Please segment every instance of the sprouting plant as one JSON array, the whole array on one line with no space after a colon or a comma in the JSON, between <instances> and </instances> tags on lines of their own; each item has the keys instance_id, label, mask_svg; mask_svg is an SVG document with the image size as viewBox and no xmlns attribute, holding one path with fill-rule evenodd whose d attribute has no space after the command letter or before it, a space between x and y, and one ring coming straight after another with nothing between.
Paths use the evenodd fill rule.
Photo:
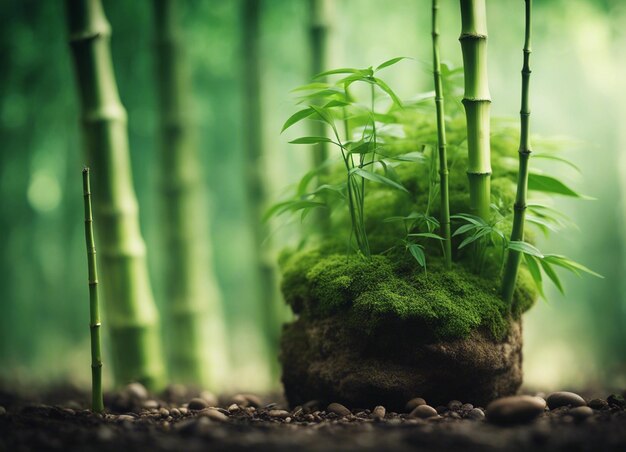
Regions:
<instances>
[{"instance_id":1,"label":"sprouting plant","mask_svg":"<svg viewBox=\"0 0 626 452\"><path fill-rule=\"evenodd\" d=\"M480 217L469 214L460 214L452 215L451 219L457 220L463 223L452 235L452 237L465 236L458 246L459 251L460 250L472 245L472 252L470 253L472 266L477 273L482 273L484 269L488 248L493 247L499 247L501 251L500 256L501 267L503 265L507 241L505 234L498 226L503 220L497 209L492 209L499 213L491 220L487 221Z\"/></svg>"}]
</instances>

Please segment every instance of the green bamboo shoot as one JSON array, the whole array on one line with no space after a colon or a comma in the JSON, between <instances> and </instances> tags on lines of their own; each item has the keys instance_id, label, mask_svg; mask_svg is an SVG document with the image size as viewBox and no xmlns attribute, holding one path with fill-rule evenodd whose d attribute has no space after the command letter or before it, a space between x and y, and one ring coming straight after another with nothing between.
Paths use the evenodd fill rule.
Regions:
<instances>
[{"instance_id":1,"label":"green bamboo shoot","mask_svg":"<svg viewBox=\"0 0 626 452\"><path fill-rule=\"evenodd\" d=\"M439 170L440 178L440 223L441 235L444 239L443 244L444 257L447 269L451 269L451 236L448 181L448 171L446 147L446 139L444 105L443 90L440 63L439 40L439 36L437 16L439 7L437 0L432 0L432 34L433 56L433 67L435 90L435 98L437 121L438 143Z\"/></svg>"},{"instance_id":2,"label":"green bamboo shoot","mask_svg":"<svg viewBox=\"0 0 626 452\"><path fill-rule=\"evenodd\" d=\"M522 82L520 120L520 142L518 151L519 159L519 165L516 198L514 205L514 213L511 237L511 241L524 241L524 230L528 180L528 164L531 152L529 129L530 110L529 97L529 88L531 71L530 66L531 42L531 28L532 0L525 0L525 36L523 52ZM502 285L502 295L504 300L511 304L515 287L521 256L521 252L510 249L508 255Z\"/></svg>"},{"instance_id":3,"label":"green bamboo shoot","mask_svg":"<svg viewBox=\"0 0 626 452\"><path fill-rule=\"evenodd\" d=\"M104 409L102 383L102 366L101 349L100 330L101 324L100 319L98 293L97 286L98 282L96 260L96 249L93 234L93 224L89 168L83 169L83 184L85 227L85 236L87 253L88 269L88 276L90 307L90 332L91 354L92 386L92 411L101 413Z\"/></svg>"},{"instance_id":4,"label":"green bamboo shoot","mask_svg":"<svg viewBox=\"0 0 626 452\"><path fill-rule=\"evenodd\" d=\"M226 362L221 299L212 267L211 247L209 239L208 209L190 97L191 84L180 34L177 0L154 0L154 7L157 71L157 81L160 103L160 181L163 204L163 233L167 258L164 263L168 328L167 347L171 379L177 383L196 384L214 389L223 375Z\"/></svg>"},{"instance_id":5,"label":"green bamboo shoot","mask_svg":"<svg viewBox=\"0 0 626 452\"><path fill-rule=\"evenodd\" d=\"M159 332L159 320L149 280L145 245L140 232L137 200L133 189L128 142L126 113L120 101L114 75L109 45L111 30L99 0L65 0L70 40L77 80L81 111L86 159L94 172L95 204L95 218L99 224L98 237L100 243L106 318L111 341L114 376L118 385L137 380L152 389L158 389L164 384L164 373Z\"/></svg>"},{"instance_id":6,"label":"green bamboo shoot","mask_svg":"<svg viewBox=\"0 0 626 452\"><path fill-rule=\"evenodd\" d=\"M488 84L487 63L487 24L485 0L460 0L462 27L460 39L463 57L465 91L463 101L466 113L468 157L469 162L467 171L470 190L470 207L473 213L487 220L489 216L490 202L490 179L491 173L490 150L490 106L491 102Z\"/></svg>"}]
</instances>

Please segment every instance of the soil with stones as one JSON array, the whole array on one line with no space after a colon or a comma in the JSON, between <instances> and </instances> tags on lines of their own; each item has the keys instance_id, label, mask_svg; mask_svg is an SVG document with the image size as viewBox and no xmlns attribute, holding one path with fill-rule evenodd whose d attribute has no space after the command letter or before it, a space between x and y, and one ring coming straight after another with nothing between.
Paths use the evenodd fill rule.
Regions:
<instances>
[{"instance_id":1,"label":"soil with stones","mask_svg":"<svg viewBox=\"0 0 626 452\"><path fill-rule=\"evenodd\" d=\"M591 399L567 392L509 397L496 400L485 408L454 400L443 406L430 406L423 398L410 399L399 413L390 411L383 406L356 409L336 403L322 406L313 401L288 410L281 400L275 403L251 394L239 394L218 399L208 392L191 392L175 385L157 397L150 395L141 385L131 384L117 394L109 394L105 400L107 411L103 414L95 414L87 410L87 395L72 389L59 389L37 396L0 390L0 451L118 451L143 450L159 451L242 450L423 450L470 451L563 450L626 450L626 403L622 395Z\"/></svg>"}]
</instances>

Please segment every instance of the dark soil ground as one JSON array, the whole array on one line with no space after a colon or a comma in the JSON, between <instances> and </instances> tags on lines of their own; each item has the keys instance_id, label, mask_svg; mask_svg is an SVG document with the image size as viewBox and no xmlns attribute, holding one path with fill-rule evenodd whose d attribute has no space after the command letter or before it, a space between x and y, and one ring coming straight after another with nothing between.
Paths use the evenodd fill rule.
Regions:
<instances>
[{"instance_id":1,"label":"dark soil ground","mask_svg":"<svg viewBox=\"0 0 626 452\"><path fill-rule=\"evenodd\" d=\"M423 419L409 413L383 412L382 408L364 410L354 409L348 414L344 406L317 406L315 401L293 409L286 408L278 396L275 404L251 395L238 395L217 400L207 393L195 395L176 387L159 397L151 398L140 385L106 397L107 412L101 416L87 411L88 400L85 394L70 388L57 389L35 396L0 390L0 451L124 451L139 450L162 451L316 450L335 451L349 450L464 451L481 451L554 450L583 451L626 450L626 404L621 394L588 401L591 408L577 411L567 406L551 410L547 408L532 421L504 426L494 424L471 405L453 401L446 407L437 407L438 415Z\"/></svg>"}]
</instances>

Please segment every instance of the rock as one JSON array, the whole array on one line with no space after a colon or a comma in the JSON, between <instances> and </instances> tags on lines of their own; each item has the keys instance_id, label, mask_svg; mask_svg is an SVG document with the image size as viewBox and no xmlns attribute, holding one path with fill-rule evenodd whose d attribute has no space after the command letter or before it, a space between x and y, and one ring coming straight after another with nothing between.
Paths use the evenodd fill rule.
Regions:
<instances>
[{"instance_id":1,"label":"rock","mask_svg":"<svg viewBox=\"0 0 626 452\"><path fill-rule=\"evenodd\" d=\"M263 404L261 398L254 394L242 394L248 403L248 405L257 408L261 407Z\"/></svg>"},{"instance_id":2,"label":"rock","mask_svg":"<svg viewBox=\"0 0 626 452\"><path fill-rule=\"evenodd\" d=\"M174 417L178 417L181 416L181 411L177 408L172 408L170 411L170 415Z\"/></svg>"},{"instance_id":3,"label":"rock","mask_svg":"<svg viewBox=\"0 0 626 452\"><path fill-rule=\"evenodd\" d=\"M461 410L466 412L470 411L475 408L474 407L473 405L469 403L466 403L461 406Z\"/></svg>"},{"instance_id":4,"label":"rock","mask_svg":"<svg viewBox=\"0 0 626 452\"><path fill-rule=\"evenodd\" d=\"M189 401L188 405L188 409L190 410L197 411L202 410L208 407L209 405L205 399L201 398L194 398Z\"/></svg>"},{"instance_id":5,"label":"rock","mask_svg":"<svg viewBox=\"0 0 626 452\"><path fill-rule=\"evenodd\" d=\"M530 422L536 418L544 412L547 403L542 399L537 397L524 395L522 396L514 396L497 399L490 403L487 408L487 419L491 422L497 424L518 424Z\"/></svg>"},{"instance_id":6,"label":"rock","mask_svg":"<svg viewBox=\"0 0 626 452\"><path fill-rule=\"evenodd\" d=\"M568 413L570 415L576 420L580 421L586 419L591 416L593 415L593 409L587 406L581 406L570 409Z\"/></svg>"},{"instance_id":7,"label":"rock","mask_svg":"<svg viewBox=\"0 0 626 452\"><path fill-rule=\"evenodd\" d=\"M327 411L334 413L340 416L347 416L351 414L351 411L343 405L338 403L332 403L327 406Z\"/></svg>"},{"instance_id":8,"label":"rock","mask_svg":"<svg viewBox=\"0 0 626 452\"><path fill-rule=\"evenodd\" d=\"M410 414L409 416L413 418L417 418L426 419L434 416L438 416L437 410L432 407L428 405L420 405L415 408Z\"/></svg>"},{"instance_id":9,"label":"rock","mask_svg":"<svg viewBox=\"0 0 626 452\"><path fill-rule=\"evenodd\" d=\"M381 420L385 418L386 412L386 408L383 406L376 406L372 412L371 415L372 418L377 420Z\"/></svg>"},{"instance_id":10,"label":"rock","mask_svg":"<svg viewBox=\"0 0 626 452\"><path fill-rule=\"evenodd\" d=\"M416 397L408 401L405 407L406 412L410 412L414 410L417 406L424 405L428 404L427 403L424 399L420 397Z\"/></svg>"},{"instance_id":11,"label":"rock","mask_svg":"<svg viewBox=\"0 0 626 452\"><path fill-rule=\"evenodd\" d=\"M143 404L143 408L148 409L158 409L159 407L159 403L155 400L146 400Z\"/></svg>"},{"instance_id":12,"label":"rock","mask_svg":"<svg viewBox=\"0 0 626 452\"><path fill-rule=\"evenodd\" d=\"M249 403L248 399L243 395L241 394L236 394L231 398L230 402L238 405L241 407L247 407Z\"/></svg>"},{"instance_id":13,"label":"rock","mask_svg":"<svg viewBox=\"0 0 626 452\"><path fill-rule=\"evenodd\" d=\"M129 384L124 388L123 392L133 401L138 402L146 400L150 396L147 390L141 383L135 382Z\"/></svg>"},{"instance_id":14,"label":"rock","mask_svg":"<svg viewBox=\"0 0 626 452\"><path fill-rule=\"evenodd\" d=\"M199 412L199 416L208 418L209 419L213 421L220 422L227 422L228 420L228 416L218 410L214 408L208 408Z\"/></svg>"},{"instance_id":15,"label":"rock","mask_svg":"<svg viewBox=\"0 0 626 452\"><path fill-rule=\"evenodd\" d=\"M170 411L167 409L163 407L161 409L160 407L158 411L160 416L166 418L170 416Z\"/></svg>"},{"instance_id":16,"label":"rock","mask_svg":"<svg viewBox=\"0 0 626 452\"><path fill-rule=\"evenodd\" d=\"M302 317L284 327L281 342L282 379L287 398L292 406L304 404L308 400L340 400L350 406L374 406L382 404L389 410L401 411L417 393L433 404L447 403L454 396L482 406L495 398L515 394L522 382L521 354L522 340L520 322L512 322L508 336L497 342L487 331L475 330L468 337L442 342L428 342L399 328L396 336L386 337L384 342L364 341L362 334L355 334L349 323L338 317L315 319ZM395 347L387 346L391 340Z\"/></svg>"},{"instance_id":17,"label":"rock","mask_svg":"<svg viewBox=\"0 0 626 452\"><path fill-rule=\"evenodd\" d=\"M586 406L586 402L582 397L577 394L570 392L560 391L562 392L555 392L549 395L546 400L549 408L552 410L560 407L569 406L571 407Z\"/></svg>"},{"instance_id":18,"label":"rock","mask_svg":"<svg viewBox=\"0 0 626 452\"><path fill-rule=\"evenodd\" d=\"M204 400L208 405L209 406L216 406L220 403L218 403L218 398L212 393L208 391L205 390L200 392L199 397L200 398Z\"/></svg>"},{"instance_id":19,"label":"rock","mask_svg":"<svg viewBox=\"0 0 626 452\"><path fill-rule=\"evenodd\" d=\"M5 416L7 413L7 411L5 407L1 406L0 407L0 417Z\"/></svg>"},{"instance_id":20,"label":"rock","mask_svg":"<svg viewBox=\"0 0 626 452\"><path fill-rule=\"evenodd\" d=\"M284 419L290 416L290 414L288 411L280 409L273 409L268 412L268 415L273 418L277 418Z\"/></svg>"},{"instance_id":21,"label":"rock","mask_svg":"<svg viewBox=\"0 0 626 452\"><path fill-rule=\"evenodd\" d=\"M479 408L474 408L467 412L465 416L466 418L474 420L481 420L485 418L485 415L483 411Z\"/></svg>"},{"instance_id":22,"label":"rock","mask_svg":"<svg viewBox=\"0 0 626 452\"><path fill-rule=\"evenodd\" d=\"M240 410L240 407L238 405L233 403L233 404L230 405L227 410L231 413L236 412Z\"/></svg>"},{"instance_id":23,"label":"rock","mask_svg":"<svg viewBox=\"0 0 626 452\"><path fill-rule=\"evenodd\" d=\"M122 415L117 416L117 420L121 422L126 421L134 421L135 419L133 416L129 415L122 414Z\"/></svg>"},{"instance_id":24,"label":"rock","mask_svg":"<svg viewBox=\"0 0 626 452\"><path fill-rule=\"evenodd\" d=\"M589 401L588 406L593 409L597 410L601 410L608 409L608 403L606 400L602 399L593 399Z\"/></svg>"},{"instance_id":25,"label":"rock","mask_svg":"<svg viewBox=\"0 0 626 452\"><path fill-rule=\"evenodd\" d=\"M462 406L462 402L461 402L457 400L451 400L447 405L447 407L449 410L456 411L460 410Z\"/></svg>"}]
</instances>

